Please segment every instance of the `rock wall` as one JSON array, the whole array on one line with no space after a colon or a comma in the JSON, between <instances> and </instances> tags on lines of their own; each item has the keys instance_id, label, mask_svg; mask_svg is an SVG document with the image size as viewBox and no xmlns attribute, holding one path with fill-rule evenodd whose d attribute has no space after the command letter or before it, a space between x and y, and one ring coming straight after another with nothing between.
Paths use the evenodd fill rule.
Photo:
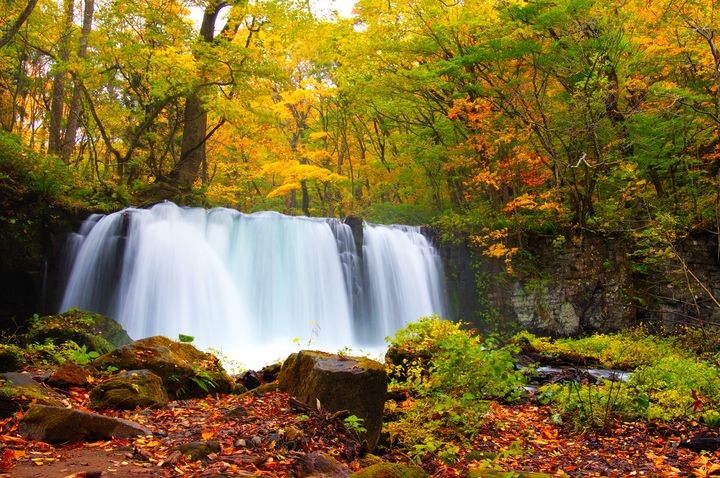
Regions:
<instances>
[{"instance_id":1,"label":"rock wall","mask_svg":"<svg viewBox=\"0 0 720 478\"><path fill-rule=\"evenodd\" d=\"M443 247L449 290L455 316L484 330L511 330L527 329L537 333L555 336L571 336L595 331L610 332L641 322L668 325L706 320L720 322L720 309L708 292L720 299L720 264L718 260L716 238L709 234L697 234L678 245L678 254L683 260L671 259L654 267L640 267L639 258L630 256L630 245L623 241L591 236L568 241L560 247L554 247L550 239L537 237L529 240L525 247L532 259L514 259L516 271L513 275L504 274L501 261L485 257L465 244Z\"/></svg>"}]
</instances>

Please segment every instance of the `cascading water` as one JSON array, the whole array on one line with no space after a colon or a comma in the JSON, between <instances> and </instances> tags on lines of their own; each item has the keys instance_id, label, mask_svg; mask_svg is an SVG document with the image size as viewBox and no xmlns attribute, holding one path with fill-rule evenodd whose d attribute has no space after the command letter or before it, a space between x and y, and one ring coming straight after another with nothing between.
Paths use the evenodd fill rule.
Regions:
<instances>
[{"instance_id":1,"label":"cascading water","mask_svg":"<svg viewBox=\"0 0 720 478\"><path fill-rule=\"evenodd\" d=\"M352 228L338 220L287 216L270 212L244 214L228 209L182 208L167 202L146 209L129 208L106 216L91 216L68 242L72 265L60 310L76 307L109 315L119 321L133 338L161 335L177 337L179 333L194 336L197 347L212 348L246 366L257 367L286 356L294 345L332 351L347 347L369 350L382 348L384 337L421 316L446 313L440 257L417 227L364 225L362 249L358 254Z\"/></svg>"}]
</instances>

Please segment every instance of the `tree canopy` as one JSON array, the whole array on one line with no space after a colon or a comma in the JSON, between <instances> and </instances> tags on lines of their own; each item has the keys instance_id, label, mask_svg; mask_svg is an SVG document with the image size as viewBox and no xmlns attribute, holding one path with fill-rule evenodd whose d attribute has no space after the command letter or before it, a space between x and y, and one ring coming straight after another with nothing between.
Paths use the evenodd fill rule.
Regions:
<instances>
[{"instance_id":1,"label":"tree canopy","mask_svg":"<svg viewBox=\"0 0 720 478\"><path fill-rule=\"evenodd\" d=\"M30 0L8 3L0 15L0 124L34 150L57 155L88 184L121 189L131 195L159 188L177 194L199 191L207 204L231 206L246 211L269 209L312 215L360 214L377 220L431 222L484 237L491 231L549 231L562 227L638 238L670 228L676 233L699 228L718 229L720 178L720 52L716 40L718 5L713 2L559 0L454 1L436 0L358 0L352 17L316 14L305 1L83 0Z\"/></svg>"}]
</instances>

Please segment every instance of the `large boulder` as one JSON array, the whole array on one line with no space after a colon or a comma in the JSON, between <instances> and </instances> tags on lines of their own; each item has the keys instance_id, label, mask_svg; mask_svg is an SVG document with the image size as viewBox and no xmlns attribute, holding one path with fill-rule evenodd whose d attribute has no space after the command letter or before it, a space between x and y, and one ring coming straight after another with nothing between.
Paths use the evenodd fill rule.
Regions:
<instances>
[{"instance_id":1,"label":"large boulder","mask_svg":"<svg viewBox=\"0 0 720 478\"><path fill-rule=\"evenodd\" d=\"M156 336L135 341L99 357L93 361L93 366L103 371L109 367L119 370L149 370L160 377L170 398L181 398L204 397L211 393L231 393L236 386L233 380L225 371L215 356L201 351L188 343L177 342L162 336Z\"/></svg>"},{"instance_id":2,"label":"large boulder","mask_svg":"<svg viewBox=\"0 0 720 478\"><path fill-rule=\"evenodd\" d=\"M168 403L168 395L159 376L148 370L132 370L118 373L95 387L90 394L90 407L96 410L101 410L107 408L131 410L138 407L144 408L164 405Z\"/></svg>"},{"instance_id":3,"label":"large boulder","mask_svg":"<svg viewBox=\"0 0 720 478\"><path fill-rule=\"evenodd\" d=\"M93 441L130 438L142 435L151 435L151 431L135 422L123 419L109 417L76 409L38 405L33 405L25 413L19 425L18 430L23 437L29 440L36 440L54 444L61 443L83 441Z\"/></svg>"},{"instance_id":4,"label":"large boulder","mask_svg":"<svg viewBox=\"0 0 720 478\"><path fill-rule=\"evenodd\" d=\"M88 352L94 351L102 355L116 348L130 343L131 339L120 325L112 319L100 314L72 309L64 313L32 319L26 337L28 343L43 343L49 339L56 345L71 341L82 347L84 346Z\"/></svg>"},{"instance_id":5,"label":"large boulder","mask_svg":"<svg viewBox=\"0 0 720 478\"><path fill-rule=\"evenodd\" d=\"M382 417L387 390L387 376L383 365L370 359L337 355L314 351L301 351L288 357L285 361L278 377L279 387L302 402L314 406L318 401L323 410L330 412L346 411L364 420L363 425L367 430L361 437L367 441L368 448L371 452L377 443L382 426Z\"/></svg>"},{"instance_id":6,"label":"large boulder","mask_svg":"<svg viewBox=\"0 0 720 478\"><path fill-rule=\"evenodd\" d=\"M35 403L58 406L62 406L61 396L34 380L31 375L27 373L10 372L8 373L0 374L0 417L6 417L10 416L14 413L26 409Z\"/></svg>"}]
</instances>

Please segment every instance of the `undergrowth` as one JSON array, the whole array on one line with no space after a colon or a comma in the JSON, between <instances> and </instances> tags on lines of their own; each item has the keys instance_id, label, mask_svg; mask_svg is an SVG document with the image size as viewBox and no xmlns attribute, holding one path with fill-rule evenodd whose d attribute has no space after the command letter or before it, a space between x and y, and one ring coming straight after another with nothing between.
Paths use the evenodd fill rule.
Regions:
<instances>
[{"instance_id":1,"label":"undergrowth","mask_svg":"<svg viewBox=\"0 0 720 478\"><path fill-rule=\"evenodd\" d=\"M488 408L488 400L515 401L524 395L524 376L515 369L513 354L515 350L501 347L493 340L482 338L463 328L464 324L448 322L433 316L408 325L389 340L391 352L388 356L395 356L396 361L388 363L388 372L393 379L390 386L391 390L404 390L412 397L401 407L390 410L400 418L385 425L390 444L400 446L418 461L433 453L450 465L457 459L464 444L472 438L483 421Z\"/></svg>"}]
</instances>

